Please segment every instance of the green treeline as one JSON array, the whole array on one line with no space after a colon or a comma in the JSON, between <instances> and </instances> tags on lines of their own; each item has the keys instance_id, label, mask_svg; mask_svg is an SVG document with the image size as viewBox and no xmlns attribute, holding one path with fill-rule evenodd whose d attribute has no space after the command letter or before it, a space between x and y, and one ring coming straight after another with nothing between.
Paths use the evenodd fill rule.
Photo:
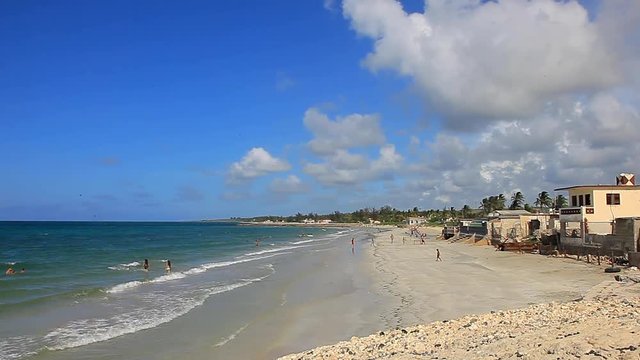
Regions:
<instances>
[{"instance_id":1,"label":"green treeline","mask_svg":"<svg viewBox=\"0 0 640 360\"><path fill-rule=\"evenodd\" d=\"M482 199L477 208L466 205L459 209L453 207L438 209L421 210L417 207L407 210L400 210L387 205L379 208L363 208L350 213L345 213L338 211L328 214L309 213L305 214L300 213L290 216L261 216L249 218L231 218L235 220L258 222L270 221L275 222L302 222L306 220L312 220L316 222L324 220L340 223L362 223L379 222L383 224L401 224L409 217L425 217L430 224L441 224L458 220L485 216L495 210L509 209L514 210L522 209L532 212L539 212L554 208L567 207L567 198L562 195L552 198L546 190L539 193L532 205L526 202L524 195L518 191L508 199L502 194L490 196Z\"/></svg>"}]
</instances>

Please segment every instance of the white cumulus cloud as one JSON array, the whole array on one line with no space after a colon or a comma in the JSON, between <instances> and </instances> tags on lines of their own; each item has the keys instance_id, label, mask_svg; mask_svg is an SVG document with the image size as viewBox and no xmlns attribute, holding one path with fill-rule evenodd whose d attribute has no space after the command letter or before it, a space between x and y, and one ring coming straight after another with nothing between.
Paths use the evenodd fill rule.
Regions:
<instances>
[{"instance_id":1,"label":"white cumulus cloud","mask_svg":"<svg viewBox=\"0 0 640 360\"><path fill-rule=\"evenodd\" d=\"M344 150L340 150L333 154L325 157L325 161L320 163L309 163L303 169L305 173L314 177L321 183L325 185L356 185L365 183L371 181L393 178L395 170L399 169L403 164L404 159L400 154L396 152L395 146L388 144L380 148L378 158L370 160L364 156L356 154L352 154Z\"/></svg>"},{"instance_id":2,"label":"white cumulus cloud","mask_svg":"<svg viewBox=\"0 0 640 360\"><path fill-rule=\"evenodd\" d=\"M305 126L313 133L314 137L308 144L310 148L314 153L322 155L332 154L338 150L374 145L382 145L385 141L385 137L380 125L379 115L370 114L368 115L356 114L352 114L345 117L339 117L334 120L332 120L325 114L314 108L310 108L305 112L304 119Z\"/></svg>"},{"instance_id":3,"label":"white cumulus cloud","mask_svg":"<svg viewBox=\"0 0 640 360\"><path fill-rule=\"evenodd\" d=\"M235 182L243 180L247 180L255 178L271 173L286 171L291 168L290 164L285 160L279 159L274 157L262 147L257 147L251 149L241 160L232 164L228 172L228 180L231 182Z\"/></svg>"},{"instance_id":4,"label":"white cumulus cloud","mask_svg":"<svg viewBox=\"0 0 640 360\"><path fill-rule=\"evenodd\" d=\"M285 178L278 178L273 180L270 186L271 191L278 193L290 194L295 193L306 192L307 188L300 178L295 175L290 175Z\"/></svg>"},{"instance_id":5,"label":"white cumulus cloud","mask_svg":"<svg viewBox=\"0 0 640 360\"><path fill-rule=\"evenodd\" d=\"M460 119L476 118L499 119L533 115L538 112L547 100L561 94L595 90L615 84L621 80L620 61L609 46L603 30L590 20L587 12L577 1L534 0L489 1L471 0L429 0L424 13L406 13L400 2L393 0L344 0L343 11L357 33L371 38L374 42L374 48L364 61L365 66L374 71L390 69L410 78L422 89L431 103L448 116L449 125L460 126Z\"/></svg>"}]
</instances>

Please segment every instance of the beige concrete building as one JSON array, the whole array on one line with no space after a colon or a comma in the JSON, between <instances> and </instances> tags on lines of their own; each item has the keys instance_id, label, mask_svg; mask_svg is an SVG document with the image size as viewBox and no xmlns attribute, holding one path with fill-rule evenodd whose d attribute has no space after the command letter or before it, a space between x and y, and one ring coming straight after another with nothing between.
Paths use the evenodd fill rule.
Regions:
<instances>
[{"instance_id":1,"label":"beige concrete building","mask_svg":"<svg viewBox=\"0 0 640 360\"><path fill-rule=\"evenodd\" d=\"M494 241L518 240L523 239L535 234L538 231L547 232L553 229L559 229L558 216L555 212L538 213L534 213L524 210L496 210L488 214L489 226L490 233Z\"/></svg>"},{"instance_id":2,"label":"beige concrete building","mask_svg":"<svg viewBox=\"0 0 640 360\"><path fill-rule=\"evenodd\" d=\"M584 238L584 234L615 234L615 218L640 217L640 186L635 186L635 176L631 174L620 174L616 179L616 185L580 185L555 189L555 191L568 191L569 207L560 209L561 232L564 236Z\"/></svg>"}]
</instances>

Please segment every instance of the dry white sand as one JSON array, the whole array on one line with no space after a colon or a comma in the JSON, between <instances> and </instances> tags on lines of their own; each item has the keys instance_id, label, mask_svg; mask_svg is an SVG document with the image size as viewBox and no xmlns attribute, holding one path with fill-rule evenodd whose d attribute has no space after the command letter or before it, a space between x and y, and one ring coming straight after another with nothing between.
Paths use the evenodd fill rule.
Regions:
<instances>
[{"instance_id":1,"label":"dry white sand","mask_svg":"<svg viewBox=\"0 0 640 360\"><path fill-rule=\"evenodd\" d=\"M390 313L383 314L385 328L423 324L431 321L449 319L468 314L523 307L528 305L553 301L566 301L578 298L593 286L611 278L599 267L569 259L560 259L537 255L495 251L492 246L480 246L435 239L440 229L426 229L428 236L425 245L420 245L419 239L414 246L414 238L409 238L405 229L396 229L378 234L371 252L370 271L375 280L374 285L379 294L388 296L384 299L393 305ZM436 249L440 249L442 262L436 262ZM395 237L392 245L389 237L392 233ZM402 237L406 240L403 246Z\"/></svg>"},{"instance_id":2,"label":"dry white sand","mask_svg":"<svg viewBox=\"0 0 640 360\"><path fill-rule=\"evenodd\" d=\"M405 233L406 229L395 229L377 234L369 250L368 270L374 280L373 291L380 303L374 309L384 335L374 335L286 357L292 359L445 358L449 359L548 358L608 358L640 359L640 306L638 284L629 285L623 289L611 281L612 276L603 272L604 267L568 259L553 258L537 255L496 252L492 247L453 243L435 239L440 229L430 229L427 244L421 245ZM443 262L436 262L436 248L440 250ZM444 322L436 321L464 317L458 320ZM553 301L565 304L545 305ZM390 237L391 233L395 237L392 245Z\"/></svg>"}]
</instances>

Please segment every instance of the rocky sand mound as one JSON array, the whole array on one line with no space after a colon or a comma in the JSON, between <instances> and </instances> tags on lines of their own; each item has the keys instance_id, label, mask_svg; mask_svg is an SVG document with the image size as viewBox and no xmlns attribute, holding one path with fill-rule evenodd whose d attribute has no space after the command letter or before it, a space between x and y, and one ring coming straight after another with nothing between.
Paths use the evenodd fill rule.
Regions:
<instances>
[{"instance_id":1,"label":"rocky sand mound","mask_svg":"<svg viewBox=\"0 0 640 360\"><path fill-rule=\"evenodd\" d=\"M321 347L301 353L286 356L280 359L505 359L640 359L640 285L634 282L618 283L611 281L597 286L581 300L567 303L555 303L535 305L522 309L467 316L454 320L442 321L385 332L362 338L356 338L333 345Z\"/></svg>"}]
</instances>

